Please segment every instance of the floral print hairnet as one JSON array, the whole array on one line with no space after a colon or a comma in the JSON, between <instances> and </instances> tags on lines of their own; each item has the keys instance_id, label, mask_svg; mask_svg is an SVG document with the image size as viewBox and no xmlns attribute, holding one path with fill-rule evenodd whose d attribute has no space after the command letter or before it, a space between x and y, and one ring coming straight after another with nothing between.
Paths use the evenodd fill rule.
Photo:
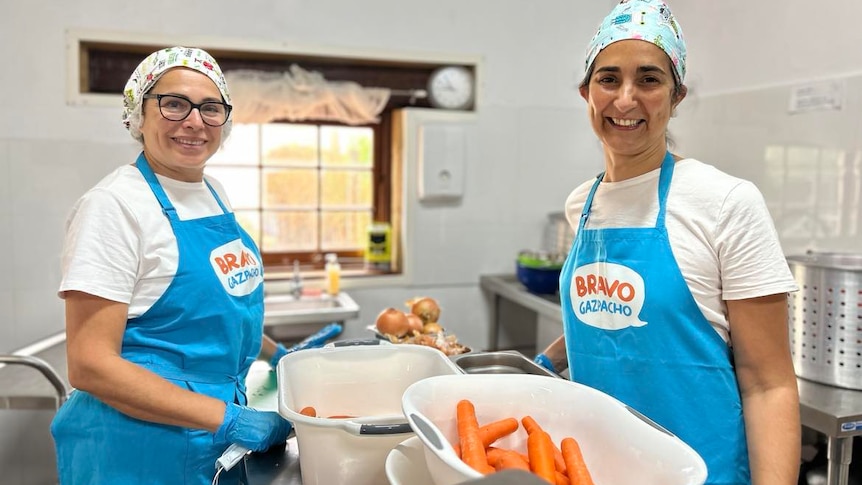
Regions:
<instances>
[{"instance_id":1,"label":"floral print hairnet","mask_svg":"<svg viewBox=\"0 0 862 485\"><path fill-rule=\"evenodd\" d=\"M207 76L216 84L226 104L231 104L231 99L223 73L214 58L203 49L175 46L156 51L145 58L137 67L126 84L123 93L124 97L123 108L123 123L129 129L131 115L139 108L143 100L143 95L147 93L164 73L171 68L182 67L193 69Z\"/></svg>"},{"instance_id":2,"label":"floral print hairnet","mask_svg":"<svg viewBox=\"0 0 862 485\"><path fill-rule=\"evenodd\" d=\"M667 4L661 0L622 0L602 22L599 29L590 42L587 51L585 69L588 73L595 59L602 49L617 41L635 39L651 42L663 50L671 60L676 80L682 85L686 71L686 48L682 30Z\"/></svg>"}]
</instances>

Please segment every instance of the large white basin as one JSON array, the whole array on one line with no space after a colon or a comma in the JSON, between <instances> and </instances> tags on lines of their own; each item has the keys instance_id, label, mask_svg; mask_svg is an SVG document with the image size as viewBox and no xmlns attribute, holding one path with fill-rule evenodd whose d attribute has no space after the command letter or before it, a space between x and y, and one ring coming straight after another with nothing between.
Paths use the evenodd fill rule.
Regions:
<instances>
[{"instance_id":1,"label":"large white basin","mask_svg":"<svg viewBox=\"0 0 862 485\"><path fill-rule=\"evenodd\" d=\"M340 292L336 297L326 294L318 296L302 296L298 298L288 294L280 295L270 295L265 298L264 325L269 326L276 325L307 324L339 322L359 317L359 307L353 299L345 292Z\"/></svg>"}]
</instances>

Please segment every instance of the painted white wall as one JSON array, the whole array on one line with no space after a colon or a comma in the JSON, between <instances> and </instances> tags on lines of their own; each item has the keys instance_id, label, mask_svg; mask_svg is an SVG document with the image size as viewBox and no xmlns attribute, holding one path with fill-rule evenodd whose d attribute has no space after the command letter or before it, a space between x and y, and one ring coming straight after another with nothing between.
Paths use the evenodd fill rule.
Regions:
<instances>
[{"instance_id":1,"label":"painted white wall","mask_svg":"<svg viewBox=\"0 0 862 485\"><path fill-rule=\"evenodd\" d=\"M485 320L477 286L479 273L512 271L517 250L538 245L546 213L558 210L570 189L598 167L598 150L591 137L575 87L580 76L583 51L598 20L612 4L611 0L580 5L564 0L545 0L540 6L525 0L496 0L416 2L389 0L341 1L335 0L153 1L146 4L100 0L82 0L66 4L48 0L0 4L0 57L6 61L0 73L0 182L0 226L8 237L0 238L0 250L6 257L9 276L0 283L0 352L15 350L63 329L62 303L55 294L59 279L59 256L66 213L74 200L116 165L132 162L137 147L120 124L120 101L113 107L67 103L66 55L66 29L126 32L130 34L163 35L165 44L177 39L206 38L337 49L472 55L480 59L481 79L476 126L462 204L444 208L422 208L414 220L430 238L417 238L414 256L426 261L450 257L452 271L424 271L415 275L412 288L362 289L354 295L363 309L360 322L351 323L347 336L366 336L362 328L381 308L402 303L404 294L425 293L440 297L456 330L477 347L484 346Z\"/></svg>"},{"instance_id":2,"label":"painted white wall","mask_svg":"<svg viewBox=\"0 0 862 485\"><path fill-rule=\"evenodd\" d=\"M690 74L686 82L697 96L707 96L771 86L791 82L858 73L862 70L862 55L859 47L862 43L862 30L858 26L858 20L862 15L862 3L855 0L826 0L814 3L801 0L774 1L723 0L719 1L669 0L669 4L682 26L687 42Z\"/></svg>"}]
</instances>

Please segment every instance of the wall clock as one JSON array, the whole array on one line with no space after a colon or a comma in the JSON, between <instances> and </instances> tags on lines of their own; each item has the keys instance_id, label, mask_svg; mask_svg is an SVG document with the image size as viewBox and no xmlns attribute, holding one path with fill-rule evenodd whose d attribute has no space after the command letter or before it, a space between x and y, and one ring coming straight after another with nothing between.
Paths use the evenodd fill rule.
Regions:
<instances>
[{"instance_id":1,"label":"wall clock","mask_svg":"<svg viewBox=\"0 0 862 485\"><path fill-rule=\"evenodd\" d=\"M472 71L462 66L444 66L433 71L428 82L429 101L434 108L462 110L472 107L475 95L475 85Z\"/></svg>"}]
</instances>

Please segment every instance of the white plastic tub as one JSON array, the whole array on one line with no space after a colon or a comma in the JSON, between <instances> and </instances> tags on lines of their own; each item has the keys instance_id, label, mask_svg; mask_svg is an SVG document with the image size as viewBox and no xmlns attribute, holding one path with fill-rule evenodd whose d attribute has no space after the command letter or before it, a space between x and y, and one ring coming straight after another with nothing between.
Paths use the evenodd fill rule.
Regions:
<instances>
[{"instance_id":1,"label":"white plastic tub","mask_svg":"<svg viewBox=\"0 0 862 485\"><path fill-rule=\"evenodd\" d=\"M407 388L402 399L403 410L411 426L424 445L426 462L435 485L454 485L483 476L459 460L451 445L457 438L456 407L458 400L467 399L474 404L480 425L502 418L531 416L547 431L558 446L563 438L571 435L580 445L585 461L596 484L607 485L703 485L707 475L705 463L694 450L675 436L647 420L619 401L593 388L558 378L535 375L476 374L432 377L418 382ZM526 433L521 425L518 431L498 441L495 445L526 453Z\"/></svg>"},{"instance_id":2,"label":"white plastic tub","mask_svg":"<svg viewBox=\"0 0 862 485\"><path fill-rule=\"evenodd\" d=\"M460 373L457 367L439 350L421 346L380 344L376 345L329 347L299 351L285 356L277 367L279 413L293 423L296 431L302 480L305 485L333 485L338 484L377 485L386 483L385 462L388 452L401 442L414 435L401 410L403 391L412 384L427 377ZM318 417L308 417L298 413L306 406L315 407ZM329 419L325 416L350 415L356 418Z\"/></svg>"}]
</instances>

